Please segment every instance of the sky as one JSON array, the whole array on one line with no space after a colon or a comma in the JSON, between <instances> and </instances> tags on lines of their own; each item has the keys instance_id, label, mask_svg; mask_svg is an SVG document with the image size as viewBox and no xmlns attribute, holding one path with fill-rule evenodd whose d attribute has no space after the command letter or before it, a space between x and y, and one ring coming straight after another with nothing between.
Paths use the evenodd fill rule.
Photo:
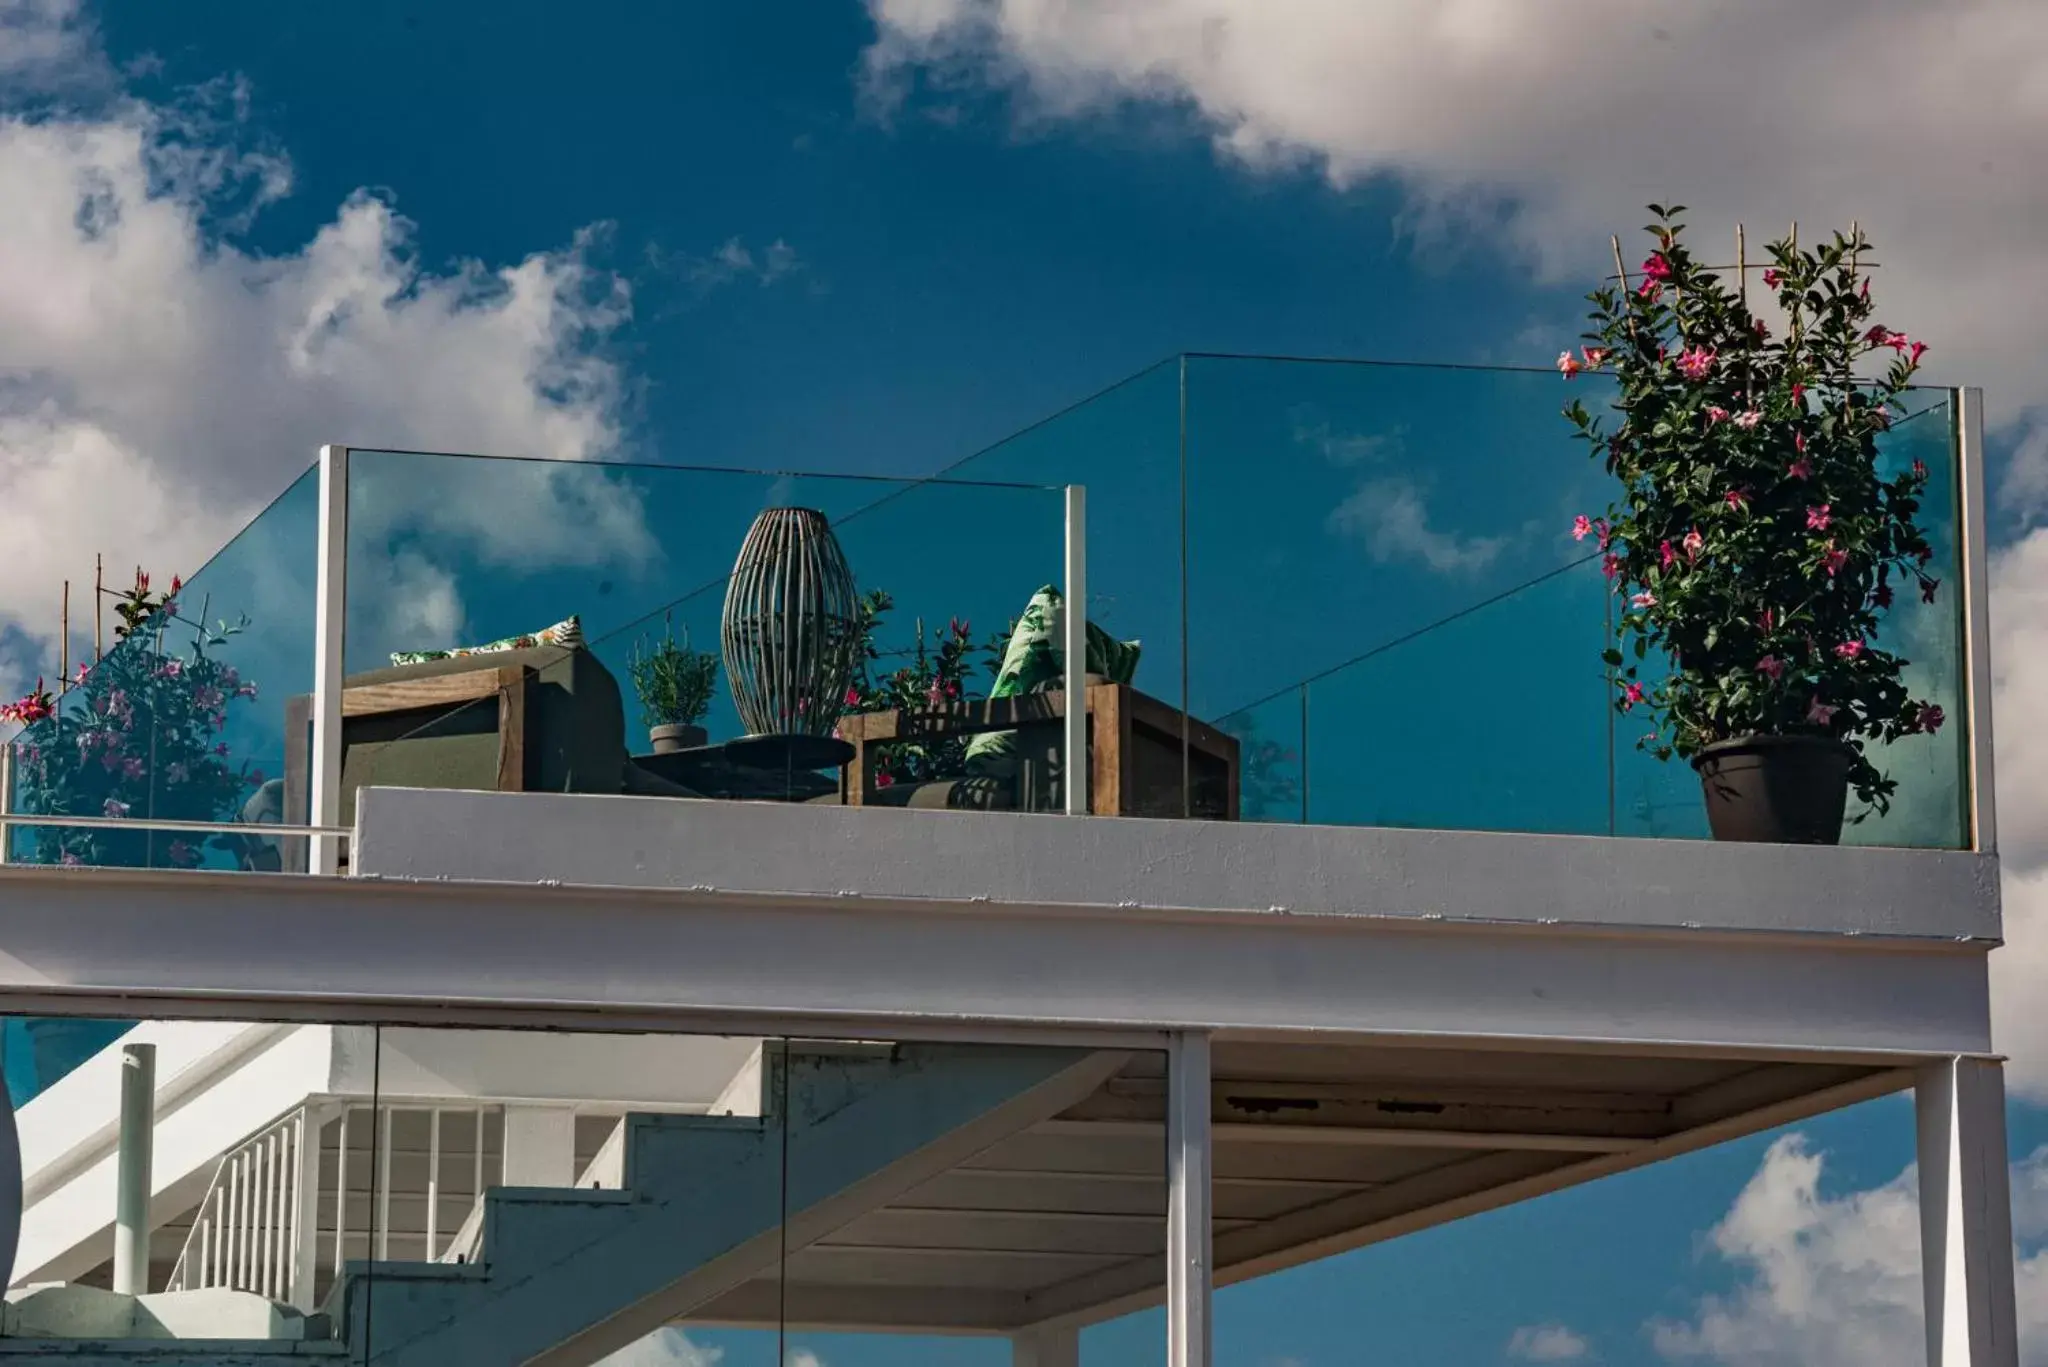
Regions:
<instances>
[{"instance_id":1,"label":"sky","mask_svg":"<svg viewBox=\"0 0 2048 1367\"><path fill-rule=\"evenodd\" d=\"M294 483L320 443L857 476L928 474L1182 350L1541 367L1577 334L1580 298L1650 200L1682 200L1702 233L1864 226L1879 243L1885 308L1933 347L1930 379L1985 386L1991 423L1995 704L2008 720L2048 687L2048 387L2036 327L2048 295L2048 14L2033 0L1725 0L1706 6L1669 0L1127 0L765 0L719 6L363 3L344 7L0 0L0 685L52 672L61 580L89 581L92 563L197 566ZM1919 1361L1910 1105L1895 1099L1303 1270L1219 1297L1219 1362L1236 1367L1326 1367L1351 1361L1887 1364ZM1473 418L1472 392L1382 372L1341 394L1289 372L1234 371L1212 390L1217 471L1256 402L1298 461L1205 493L1195 515L1218 552L1197 574L1220 644L1305 540L1276 519L1287 498L1328 497L1309 530L1352 537L1361 572L1314 585L1321 618L1261 618L1284 675L1350 649L1336 621L1373 612L1371 637L1514 580L1558 552L1570 482L1494 469L1431 468L1432 433ZM491 633L556 574L638 605L731 552L685 534L690 511L717 497L757 506L771 479L608 475L541 465L481 485L463 471L394 464L361 508L382 552L360 578L365 651ZM1998 1043L2009 1055L2028 1361L2048 1364L2048 1015L2028 987L2048 965L2048 732L2007 724L1997 736L2008 946L1995 956ZM971 573L1001 537L1046 553L1050 505L1023 494L909 512L984 621L1021 595ZM311 631L290 517L236 544L250 600L280 643ZM1143 483L1164 391L1155 377L1070 423ZM631 1360L743 1367L759 1346L666 1335ZM1242 706L1267 682L1249 648L1238 671L1199 675L1205 706ZM1059 453L1020 440L977 468L1054 481ZM1103 1329L1090 1355L1147 1361L1144 1325ZM876 1346L836 1340L798 1347L829 1367L878 1362ZM889 1361L981 1362L958 1344L895 1345ZM854 485L815 485L819 503L867 497Z\"/></svg>"}]
</instances>

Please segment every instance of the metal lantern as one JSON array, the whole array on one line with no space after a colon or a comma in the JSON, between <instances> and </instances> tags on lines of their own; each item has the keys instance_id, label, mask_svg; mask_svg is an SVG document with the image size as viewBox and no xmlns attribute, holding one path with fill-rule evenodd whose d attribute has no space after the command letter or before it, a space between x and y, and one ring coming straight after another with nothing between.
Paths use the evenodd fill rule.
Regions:
<instances>
[{"instance_id":1,"label":"metal lantern","mask_svg":"<svg viewBox=\"0 0 2048 1367\"><path fill-rule=\"evenodd\" d=\"M838 720L854 673L858 625L856 586L848 564L823 512L801 508L769 508L758 514L741 548L728 587L722 615L721 642L726 675L741 722L755 736L829 736Z\"/></svg>"}]
</instances>

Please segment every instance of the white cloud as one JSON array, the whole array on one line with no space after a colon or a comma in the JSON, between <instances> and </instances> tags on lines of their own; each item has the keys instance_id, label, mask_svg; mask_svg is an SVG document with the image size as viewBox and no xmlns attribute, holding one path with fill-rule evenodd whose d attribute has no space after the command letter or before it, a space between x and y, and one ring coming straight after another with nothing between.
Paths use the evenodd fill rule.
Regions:
<instances>
[{"instance_id":1,"label":"white cloud","mask_svg":"<svg viewBox=\"0 0 2048 1367\"><path fill-rule=\"evenodd\" d=\"M680 1329L665 1327L603 1358L598 1367L715 1367L724 1357L723 1349L696 1345Z\"/></svg>"},{"instance_id":2,"label":"white cloud","mask_svg":"<svg viewBox=\"0 0 2048 1367\"><path fill-rule=\"evenodd\" d=\"M624 382L602 345L631 311L624 282L595 264L600 233L501 267L470 262L431 272L413 254L413 227L385 201L362 192L348 198L305 244L278 256L244 247L236 230L290 188L289 164L277 150L248 144L246 88L223 81L170 105L145 103L119 91L76 0L0 0L0 101L40 87L63 93L0 112L0 382L0 618L53 645L59 579L85 577L96 550L112 565L191 571L302 471L323 442L584 460L618 446ZM434 500L434 480L422 480L402 515L466 548L514 546L530 557L648 556L653 546L630 495L607 480L534 465L506 478L488 499ZM406 608L442 625L462 615L446 583ZM274 597L304 612L310 585L277 585Z\"/></svg>"},{"instance_id":3,"label":"white cloud","mask_svg":"<svg viewBox=\"0 0 2048 1367\"><path fill-rule=\"evenodd\" d=\"M649 248L649 260L658 268L676 271L702 292L738 282L750 280L761 286L770 286L804 268L796 249L779 237L757 252L736 235L726 240L717 250L706 256L674 256L658 247Z\"/></svg>"},{"instance_id":4,"label":"white cloud","mask_svg":"<svg viewBox=\"0 0 2048 1367\"><path fill-rule=\"evenodd\" d=\"M1650 1330L1659 1353L1673 1361L1771 1367L1917 1367L1925 1361L1916 1178L1912 1168L1876 1189L1836 1196L1821 1191L1825 1160L1796 1133L1775 1142L1723 1221L1710 1232L1710 1247L1741 1279L1733 1292L1701 1298L1692 1317L1651 1323ZM2017 1274L2021 1360L2032 1367L2048 1364L2048 1251L2019 1258ZM2013 1168L2016 1231L2024 1242L2041 1236L2048 1211L2048 1149L2040 1149Z\"/></svg>"},{"instance_id":5,"label":"white cloud","mask_svg":"<svg viewBox=\"0 0 2048 1367\"><path fill-rule=\"evenodd\" d=\"M1465 537L1433 527L1423 493L1413 481L1397 475L1365 481L1328 515L1331 529L1359 538L1375 563L1420 561L1439 574L1472 574L1492 564L1508 543L1505 537Z\"/></svg>"},{"instance_id":6,"label":"white cloud","mask_svg":"<svg viewBox=\"0 0 2048 1367\"><path fill-rule=\"evenodd\" d=\"M1507 1356L1527 1361L1544 1363L1573 1362L1585 1359L1589 1352L1588 1340L1566 1326L1554 1323L1516 1328L1506 1348Z\"/></svg>"},{"instance_id":7,"label":"white cloud","mask_svg":"<svg viewBox=\"0 0 2048 1367\"><path fill-rule=\"evenodd\" d=\"M1383 0L1137 0L1110 6L1055 0L868 0L879 33L866 62L879 87L902 90L910 80L987 82L1016 92L1027 116L1071 119L1138 102L1183 107L1225 157L1258 168L1309 166L1339 185L1391 176L1407 191L1407 223L1419 237L1508 243L1548 278L1582 278L1605 269L1607 233L1638 224L1645 202L1682 199L1717 233L1744 218L1758 234L1798 218L1811 230L1863 221L1881 245L1888 321L1934 341L1943 372L1986 384L2006 409L2048 398L2031 356L2035 317L2048 303L2048 269L2034 225L2048 214L2048 13L2034 0L1963 0L1937 7L1840 0L1730 0L1709 6L1622 0Z\"/></svg>"}]
</instances>

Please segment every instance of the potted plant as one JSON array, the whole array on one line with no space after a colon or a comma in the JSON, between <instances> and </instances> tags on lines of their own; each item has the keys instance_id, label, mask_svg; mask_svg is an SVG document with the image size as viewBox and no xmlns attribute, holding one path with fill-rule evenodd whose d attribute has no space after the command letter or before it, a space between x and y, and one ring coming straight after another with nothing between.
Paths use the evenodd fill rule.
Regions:
<instances>
[{"instance_id":1,"label":"potted plant","mask_svg":"<svg viewBox=\"0 0 2048 1367\"><path fill-rule=\"evenodd\" d=\"M174 578L167 593L152 593L147 575L138 572L135 586L117 597L116 646L95 664L81 667L68 691L54 698L42 684L22 699L0 707L0 721L21 725L14 739L18 810L29 813L134 819L131 827L36 826L34 858L41 863L192 868L202 863L204 838L150 829L147 819L208 822L234 820L250 790L266 782L263 773L230 762L230 747L220 738L234 703L255 698L258 690L220 657L219 650L247 624L220 623L210 629L180 616L177 598L183 586ZM183 653L168 647L167 636L184 627L193 632ZM215 837L214 844L231 848L231 839Z\"/></svg>"},{"instance_id":2,"label":"potted plant","mask_svg":"<svg viewBox=\"0 0 2048 1367\"><path fill-rule=\"evenodd\" d=\"M706 732L698 723L708 708L719 668L719 657L714 653L691 650L686 632L679 645L670 629L666 629L662 641L650 652L637 645L629 663L630 677L642 705L642 722L649 727L653 753L664 754L705 745Z\"/></svg>"},{"instance_id":3,"label":"potted plant","mask_svg":"<svg viewBox=\"0 0 2048 1367\"><path fill-rule=\"evenodd\" d=\"M1911 694L1901 677L1907 663L1880 634L1896 591L1934 601L1939 585L1927 570L1932 552L1915 519L1929 473L1920 463L1887 478L1879 463L1878 436L1888 428L1927 347L1875 321L1861 230L1804 250L1791 238L1770 244L1762 284L1778 315L1771 321L1750 312L1746 287L1699 263L1683 241L1682 209L1651 206L1654 249L1635 279L1597 290L1584 348L1558 358L1566 378L1588 369L1610 373L1616 384L1611 425L1574 400L1565 415L1621 486L1605 516L1576 518L1574 536L1596 539L1617 605L1620 648L1605 651L1623 713L1646 708L1655 726L1638 744L1665 759L1681 755L1699 772L1715 838L1833 844L1840 839L1848 790L1881 814L1897 788L1867 753L1870 744L1939 729L1941 707Z\"/></svg>"}]
</instances>

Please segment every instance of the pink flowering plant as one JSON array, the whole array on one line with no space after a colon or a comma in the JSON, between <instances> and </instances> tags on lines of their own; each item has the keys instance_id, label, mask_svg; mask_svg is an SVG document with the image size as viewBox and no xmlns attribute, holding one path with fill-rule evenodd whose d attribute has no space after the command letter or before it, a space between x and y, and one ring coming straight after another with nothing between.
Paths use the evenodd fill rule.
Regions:
<instances>
[{"instance_id":1,"label":"pink flowering plant","mask_svg":"<svg viewBox=\"0 0 2048 1367\"><path fill-rule=\"evenodd\" d=\"M1877 442L1895 419L1926 346L1875 321L1869 278L1861 264L1871 246L1859 232L1804 249L1788 239L1770 244L1761 283L1778 310L1781 334L1752 312L1736 283L1697 261L1683 240L1682 208L1651 206L1653 250L1636 277L1596 291L1584 348L1559 358L1563 374L1602 370L1617 382L1610 420L1574 400L1565 415L1620 485L1620 497L1602 516L1579 515L1572 534L1596 543L1618 604L1619 649L1606 650L1621 712L1647 711L1655 727L1639 744L1662 758L1694 756L1710 743L1754 735L1812 734L1836 738L1851 749L1851 790L1881 814L1897 787L1866 755L1866 744L1940 729L1943 709L1911 694L1901 677L1907 663L1881 636L1895 594L1912 592L1931 604L1941 586L1929 571L1932 549L1916 521L1929 473L1921 463L1887 478Z\"/></svg>"},{"instance_id":2,"label":"pink flowering plant","mask_svg":"<svg viewBox=\"0 0 2048 1367\"><path fill-rule=\"evenodd\" d=\"M222 623L210 630L179 616L180 581L173 579L167 593L152 593L147 576L138 572L135 585L116 599L116 645L95 665L81 667L70 690L53 698L41 682L26 698L0 706L0 720L22 727L14 738L17 811L40 814L214 822L232 819L264 774L234 764L222 736L232 706L257 694L217 652L247 625ZM43 826L33 828L38 862L95 865L195 867L202 861L204 837L158 830ZM168 646L170 636L190 632L190 644L181 651Z\"/></svg>"},{"instance_id":3,"label":"pink flowering plant","mask_svg":"<svg viewBox=\"0 0 2048 1367\"><path fill-rule=\"evenodd\" d=\"M847 713L893 712L920 713L968 701L969 676L974 658L985 655L992 674L1009 633L977 647L969 622L956 618L929 636L922 620L916 624L916 639L911 647L885 651L876 642L884 620L895 604L890 593L873 589L862 598L856 633L856 674L844 701ZM886 744L875 747L875 776L878 786L964 776L967 736L950 735L927 741ZM884 661L903 660L891 669Z\"/></svg>"}]
</instances>

